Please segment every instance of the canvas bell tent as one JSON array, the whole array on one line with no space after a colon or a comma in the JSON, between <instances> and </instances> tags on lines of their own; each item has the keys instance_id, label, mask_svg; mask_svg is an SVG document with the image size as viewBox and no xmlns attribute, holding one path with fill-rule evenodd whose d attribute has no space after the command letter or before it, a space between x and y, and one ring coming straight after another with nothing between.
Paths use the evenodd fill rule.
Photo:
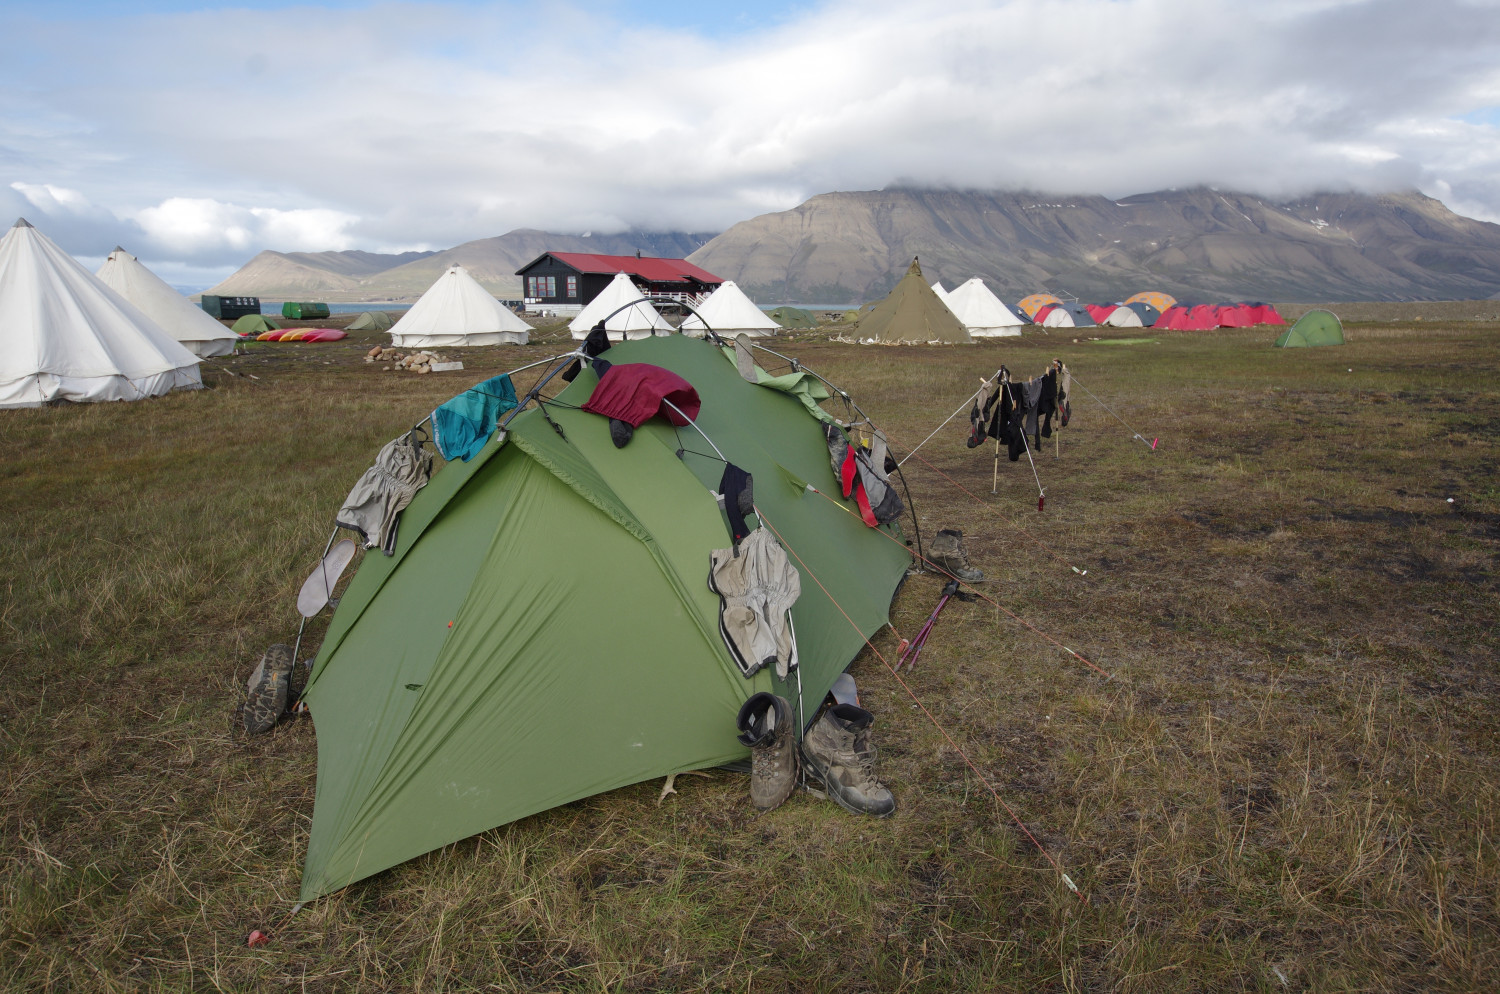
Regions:
<instances>
[{"instance_id":1,"label":"canvas bell tent","mask_svg":"<svg viewBox=\"0 0 1500 994\"><path fill-rule=\"evenodd\" d=\"M1022 320L1013 312L989 289L981 278L973 277L944 297L945 303L973 337L1005 337L1021 335Z\"/></svg>"},{"instance_id":2,"label":"canvas bell tent","mask_svg":"<svg viewBox=\"0 0 1500 994\"><path fill-rule=\"evenodd\" d=\"M1274 343L1274 347L1305 347L1346 344L1340 319L1330 311L1315 308L1305 314L1281 334Z\"/></svg>"},{"instance_id":3,"label":"canvas bell tent","mask_svg":"<svg viewBox=\"0 0 1500 994\"><path fill-rule=\"evenodd\" d=\"M650 302L643 299L645 295L625 272L619 272L593 300L589 302L568 325L574 339L582 341L599 321L606 321L605 327L611 340L616 341L671 334L674 330Z\"/></svg>"},{"instance_id":4,"label":"canvas bell tent","mask_svg":"<svg viewBox=\"0 0 1500 994\"><path fill-rule=\"evenodd\" d=\"M727 469L698 430L651 417L621 449L612 442L608 418L582 410L600 380L588 365L546 410L561 433L534 407L518 415L466 462L448 462L404 510L392 556L369 553L337 607L304 693L317 731L318 783L300 897L310 900L446 844L577 799L672 773L744 759L748 750L736 740L736 713L752 693L771 690L798 704L797 680L779 681L770 667L742 677L719 632L719 599L706 584L712 551L732 545L727 521L714 496ZM654 364L686 380L702 400L695 422L724 458L752 475L755 507L801 574L801 593L793 609L805 722L869 635L885 624L891 599L911 560L897 532L866 527L851 502L838 506L805 486L835 487L824 425L794 396L745 381L720 345L675 335L621 343L599 357L613 364Z\"/></svg>"},{"instance_id":5,"label":"canvas bell tent","mask_svg":"<svg viewBox=\"0 0 1500 994\"><path fill-rule=\"evenodd\" d=\"M704 337L704 323L716 333L728 337L744 334L754 337L772 336L781 328L772 318L755 305L733 281L726 281L710 294L682 323L681 332L696 337Z\"/></svg>"},{"instance_id":6,"label":"canvas bell tent","mask_svg":"<svg viewBox=\"0 0 1500 994\"><path fill-rule=\"evenodd\" d=\"M859 319L856 329L858 340L890 344L969 343L973 340L961 322L923 279L919 261L914 258L906 273L887 297Z\"/></svg>"},{"instance_id":7,"label":"canvas bell tent","mask_svg":"<svg viewBox=\"0 0 1500 994\"><path fill-rule=\"evenodd\" d=\"M162 280L121 247L116 247L106 259L96 274L99 279L133 304L191 352L199 357L213 357L233 354L237 338L231 331Z\"/></svg>"},{"instance_id":8,"label":"canvas bell tent","mask_svg":"<svg viewBox=\"0 0 1500 994\"><path fill-rule=\"evenodd\" d=\"M179 389L200 389L199 360L144 313L94 275L22 218L0 240L0 408L31 407L58 400L88 402L141 399Z\"/></svg>"},{"instance_id":9,"label":"canvas bell tent","mask_svg":"<svg viewBox=\"0 0 1500 994\"><path fill-rule=\"evenodd\" d=\"M393 346L400 348L439 348L512 344L525 344L529 341L530 327L489 293L459 264L448 269L390 329Z\"/></svg>"}]
</instances>

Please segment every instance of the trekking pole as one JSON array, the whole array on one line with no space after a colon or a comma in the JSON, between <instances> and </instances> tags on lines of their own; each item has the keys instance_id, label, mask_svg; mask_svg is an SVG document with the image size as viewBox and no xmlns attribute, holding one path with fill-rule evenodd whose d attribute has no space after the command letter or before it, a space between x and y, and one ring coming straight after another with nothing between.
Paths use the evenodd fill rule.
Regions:
<instances>
[{"instance_id":1,"label":"trekking pole","mask_svg":"<svg viewBox=\"0 0 1500 994\"><path fill-rule=\"evenodd\" d=\"M917 660L938 617L951 598L957 594L960 582L956 579L952 579L944 586L941 599L916 639L909 648L910 658L905 662L909 671L915 667ZM905 659L904 655L898 662L898 668Z\"/></svg>"}]
</instances>

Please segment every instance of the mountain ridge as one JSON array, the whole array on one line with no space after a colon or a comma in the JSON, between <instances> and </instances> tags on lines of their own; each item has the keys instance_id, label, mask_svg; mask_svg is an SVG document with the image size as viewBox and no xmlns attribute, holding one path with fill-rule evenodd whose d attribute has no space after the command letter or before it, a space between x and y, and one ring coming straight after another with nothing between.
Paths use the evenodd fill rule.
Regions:
<instances>
[{"instance_id":1,"label":"mountain ridge","mask_svg":"<svg viewBox=\"0 0 1500 994\"><path fill-rule=\"evenodd\" d=\"M1147 287L1197 299L1360 300L1484 298L1500 292L1500 225L1460 217L1436 200L1413 191L1389 194L1321 193L1283 201L1204 187L1140 194L1113 200L1097 195L899 188L875 191L821 194L788 211L767 214L734 225L689 257L693 263L738 283L758 302L858 302L877 298L893 287L913 255L921 257L926 277L953 286L977 274L1003 297L1013 298L1046 288L1096 300L1115 300Z\"/></svg>"},{"instance_id":2,"label":"mountain ridge","mask_svg":"<svg viewBox=\"0 0 1500 994\"><path fill-rule=\"evenodd\" d=\"M921 258L927 278L954 286L975 275L1010 300L1045 289L1099 301L1116 300L1142 289L1160 289L1184 299L1264 299L1281 301L1485 299L1500 295L1500 225L1466 218L1416 191L1377 195L1324 192L1284 201L1204 187L1139 194L1112 200L1099 195L893 187L883 190L818 194L794 208L741 221L720 234L631 230L609 235L570 235L522 228L436 252L389 255L360 252L263 252L207 293L340 302L414 301L450 264L463 264L488 291L507 300L522 296L516 269L548 250L681 257L737 284L759 303L853 304L880 298L894 285L915 255Z\"/></svg>"}]
</instances>

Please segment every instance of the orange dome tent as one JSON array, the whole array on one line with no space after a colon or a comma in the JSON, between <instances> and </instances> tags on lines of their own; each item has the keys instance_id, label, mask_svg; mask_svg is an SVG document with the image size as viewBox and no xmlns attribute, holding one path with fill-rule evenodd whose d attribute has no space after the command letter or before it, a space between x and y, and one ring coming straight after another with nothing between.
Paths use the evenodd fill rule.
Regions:
<instances>
[{"instance_id":1,"label":"orange dome tent","mask_svg":"<svg viewBox=\"0 0 1500 994\"><path fill-rule=\"evenodd\" d=\"M1127 305L1138 302L1145 303L1163 313L1176 304L1176 299L1168 294L1157 291L1145 291L1134 294L1123 302Z\"/></svg>"},{"instance_id":2,"label":"orange dome tent","mask_svg":"<svg viewBox=\"0 0 1500 994\"><path fill-rule=\"evenodd\" d=\"M1023 298L1017 305L1028 317L1034 320L1037 312L1048 304L1062 305L1063 301L1058 297L1049 293L1037 293Z\"/></svg>"}]
</instances>

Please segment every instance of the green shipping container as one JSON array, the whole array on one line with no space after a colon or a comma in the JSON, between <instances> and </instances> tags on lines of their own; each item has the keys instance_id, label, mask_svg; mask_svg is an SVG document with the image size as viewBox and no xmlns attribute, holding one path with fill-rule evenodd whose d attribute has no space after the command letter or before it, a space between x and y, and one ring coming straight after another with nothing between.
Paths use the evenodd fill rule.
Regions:
<instances>
[{"instance_id":1,"label":"green shipping container","mask_svg":"<svg viewBox=\"0 0 1500 994\"><path fill-rule=\"evenodd\" d=\"M288 302L282 304L282 314L284 318L300 320L305 319L321 319L330 317L330 309L326 303Z\"/></svg>"}]
</instances>

